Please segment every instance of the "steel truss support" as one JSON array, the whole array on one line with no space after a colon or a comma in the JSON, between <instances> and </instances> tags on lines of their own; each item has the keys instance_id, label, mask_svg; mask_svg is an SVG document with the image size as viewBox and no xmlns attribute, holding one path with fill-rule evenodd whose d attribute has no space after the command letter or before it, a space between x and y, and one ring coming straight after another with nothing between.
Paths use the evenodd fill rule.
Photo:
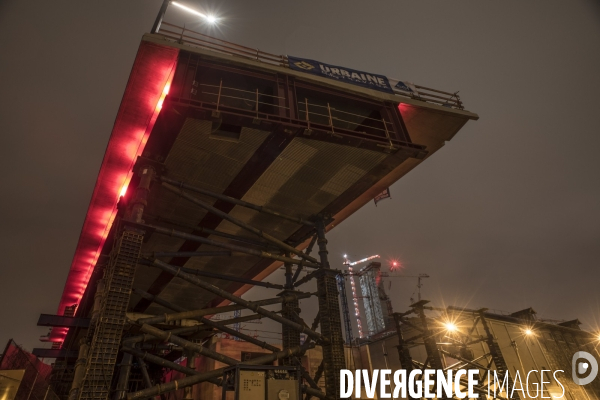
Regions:
<instances>
[{"instance_id":1,"label":"steel truss support","mask_svg":"<svg viewBox=\"0 0 600 400\"><path fill-rule=\"evenodd\" d=\"M145 220L149 219L169 225L192 230L196 234L201 233L218 236L236 241L242 243L247 244L266 250L273 252L273 251L280 252L279 248L274 246L265 240L261 240L251 239L247 237L230 234L196 225L179 222L153 215L149 216L145 215ZM206 256L217 252L221 254L212 254L215 256L232 256L232 252L220 251L213 252L211 251L201 251L199 252L188 252L191 253L197 253L196 256ZM173 257L168 255L170 252L160 252L156 253L152 253L153 257Z\"/></svg>"},{"instance_id":2,"label":"steel truss support","mask_svg":"<svg viewBox=\"0 0 600 400\"><path fill-rule=\"evenodd\" d=\"M507 394L510 399L518 399L518 393L516 398L510 395L513 388L514 383L509 373L507 377L508 368L501 351L500 347L491 330L488 322L485 316L485 310L479 310L479 318L486 334L486 341L490 354L499 376L500 381L503 382L506 376L508 383Z\"/></svg>"},{"instance_id":3,"label":"steel truss support","mask_svg":"<svg viewBox=\"0 0 600 400\"><path fill-rule=\"evenodd\" d=\"M317 340L321 340L324 336L317 332L313 331L298 323L287 319L271 311L266 310L255 303L241 298L202 280L195 276L181 271L181 269L170 265L159 260L154 260L154 265L167 272L171 273L175 276L206 290L216 295L253 311L275 321L288 326L308 335L310 337ZM336 299L337 302L337 294Z\"/></svg>"},{"instance_id":4,"label":"steel truss support","mask_svg":"<svg viewBox=\"0 0 600 400\"><path fill-rule=\"evenodd\" d=\"M248 279L227 275L220 274L211 272L202 271L197 269L187 268L182 267L181 270L194 275L207 277L236 282L257 286L269 288L283 290L285 285L281 285L268 282L259 281Z\"/></svg>"},{"instance_id":5,"label":"steel truss support","mask_svg":"<svg viewBox=\"0 0 600 400\"><path fill-rule=\"evenodd\" d=\"M105 273L105 291L102 301L102 307L95 327L87 361L85 378L80 392L79 399L106 400L110 393L111 381L119 350L119 345L126 320L126 314L133 283L136 264L139 257L143 239L143 233L125 229L121 235L113 251L109 265Z\"/></svg>"},{"instance_id":6,"label":"steel truss support","mask_svg":"<svg viewBox=\"0 0 600 400\"><path fill-rule=\"evenodd\" d=\"M348 306L348 302L345 283L345 277L341 274L336 275L336 279L338 286L338 290L340 294L344 327L346 335L346 343L351 345L353 341L352 327L350 318L350 314Z\"/></svg>"},{"instance_id":7,"label":"steel truss support","mask_svg":"<svg viewBox=\"0 0 600 400\"><path fill-rule=\"evenodd\" d=\"M117 360L122 334L126 321L126 314L133 283L137 262L139 258L143 241L144 231L126 226L119 234L112 252L101 287L104 291L98 298L98 307L95 311L94 324L90 329L91 342L89 349L83 381L77 398L83 400L91 399L105 400L109 397L111 388L111 380ZM127 214L127 219L132 222L137 223L141 222L152 180L154 176L154 168L150 166L143 166L140 170L140 182L135 192L132 204ZM116 398L124 398L130 370L131 358L125 355L122 365Z\"/></svg>"},{"instance_id":8,"label":"steel truss support","mask_svg":"<svg viewBox=\"0 0 600 400\"><path fill-rule=\"evenodd\" d=\"M133 355L129 353L125 353L122 358L116 390L114 397L115 400L121 400L126 398L127 391L130 374L133 361Z\"/></svg>"},{"instance_id":9,"label":"steel truss support","mask_svg":"<svg viewBox=\"0 0 600 400\"><path fill-rule=\"evenodd\" d=\"M280 294L288 300L282 301L282 316L287 319L295 321L300 311L298 298L294 296L289 296L290 291L286 290ZM300 332L289 325L282 325L282 343L284 348L292 348L300 345ZM295 359L290 358L284 358L282 361L284 366L292 366L297 364Z\"/></svg>"},{"instance_id":10,"label":"steel truss support","mask_svg":"<svg viewBox=\"0 0 600 400\"><path fill-rule=\"evenodd\" d=\"M326 391L327 396L334 398L340 398L340 370L345 368L344 342L343 338L338 296L338 292L336 279L337 271L331 270L328 260L327 240L325 236L325 224L323 219L319 219L317 226L317 242L319 249L319 254L322 273L317 278L317 293L319 304L320 323L322 336L325 340L323 344L323 361Z\"/></svg>"},{"instance_id":11,"label":"steel truss support","mask_svg":"<svg viewBox=\"0 0 600 400\"><path fill-rule=\"evenodd\" d=\"M409 372L415 368L422 369L427 368L457 371L467 366L477 369L484 374L494 364L500 380L504 380L507 369L498 344L492 334L484 314L485 309L476 311L459 309L451 307L447 309L434 308L426 305L429 301L423 300L411 305L411 310L404 313L393 313L399 340L398 350L401 366ZM475 359L470 359L465 356L455 354L443 348L438 341L442 337L467 350L470 345L483 342L487 343L488 352ZM466 330L455 328L451 332L446 329L445 324L450 323L461 326L464 321L457 321L460 316L450 316L451 311L468 314L474 318L472 327ZM431 320L425 314L425 310L432 310L441 311L447 321L441 320L439 328L432 328L430 324ZM424 363L414 360L408 348L423 346L426 352L427 357ZM409 338L405 338L405 333L401 327L408 326L419 333ZM478 336L473 333L480 321L486 333L486 336ZM473 387L475 391L481 394L488 394L483 380L480 385ZM449 366L445 366L444 355L459 361ZM405 318L414 313L420 322L414 323ZM460 384L466 388L469 384L465 378ZM479 361L487 360L488 356L491 360L486 366ZM512 390L513 383L509 376L508 385ZM509 400L497 395L496 398L503 400ZM480 375L484 380L488 376ZM449 397L441 397L445 400Z\"/></svg>"},{"instance_id":12,"label":"steel truss support","mask_svg":"<svg viewBox=\"0 0 600 400\"><path fill-rule=\"evenodd\" d=\"M227 213L220 210L190 195L184 191L163 181L162 186L174 193L203 208L207 211L248 231L284 250L294 254L307 261L315 264L318 260L306 255L301 251L266 233L238 219L231 216Z\"/></svg>"},{"instance_id":13,"label":"steel truss support","mask_svg":"<svg viewBox=\"0 0 600 400\"><path fill-rule=\"evenodd\" d=\"M306 266L312 268L319 268L319 264L312 262L286 257L280 256L264 251L236 245L224 242L209 239L199 236L175 230L147 224L137 224L142 228L149 229L161 234L173 237L177 237L183 239L222 248L255 256L291 264Z\"/></svg>"},{"instance_id":14,"label":"steel truss support","mask_svg":"<svg viewBox=\"0 0 600 400\"><path fill-rule=\"evenodd\" d=\"M305 255L310 255L315 244L317 239L317 234L313 235L311 240L305 251ZM303 269L303 265L301 263L297 268L292 277L292 286L293 284L295 288L296 287L295 283L297 280L300 274Z\"/></svg>"},{"instance_id":15,"label":"steel truss support","mask_svg":"<svg viewBox=\"0 0 600 400\"><path fill-rule=\"evenodd\" d=\"M406 370L408 375L414 368L413 360L410 354L409 345L405 339L401 328L401 324L402 318L405 314L393 313L394 317L395 325L398 337L399 344L397 347L399 358L400 363L402 368Z\"/></svg>"},{"instance_id":16,"label":"steel truss support","mask_svg":"<svg viewBox=\"0 0 600 400\"><path fill-rule=\"evenodd\" d=\"M423 336L422 338L427 354L427 358L426 365L433 369L439 370L444 368L441 356L438 347L436 337L435 338L436 333L430 329L427 318L425 314L424 307L429 301L425 300L421 300L411 306L420 319L421 327Z\"/></svg>"},{"instance_id":17,"label":"steel truss support","mask_svg":"<svg viewBox=\"0 0 600 400\"><path fill-rule=\"evenodd\" d=\"M200 374L191 368L181 366L130 346L139 342L142 338L147 342L147 337L141 336L126 339L122 351L132 354L154 364L191 375ZM258 340L248 335L239 332L225 326L239 320L248 320L261 315L254 315L218 322L212 321L202 317L196 318L204 325L232 335L275 353L279 352L279 348ZM299 298L305 298L310 295L291 291L288 293L283 291L278 298L260 301L256 303L275 303L282 302L284 311L287 304L297 304ZM157 334L160 330L153 330L152 335L158 340L164 341L166 337L170 338L176 337L175 340L168 340L180 344L185 343L183 339L172 335L186 333L198 327L189 327L187 328L178 328ZM302 376L310 386L302 388L308 396L328 399L308 373L301 367ZM188 317L191 312L195 315L200 311L205 314L206 310L196 310L194 311L183 311L177 314L162 316L163 322ZM168 308L181 310L181 308L157 297L138 290L138 294L146 296L151 300ZM288 362L302 366L300 361L295 355L282 359L282 363ZM291 307L288 319L298 319L299 307ZM181 347L188 350L188 361L197 354L189 347ZM290 286L291 272L291 266L286 269L288 280L285 285ZM220 379L209 379L208 382L220 385ZM291 330L297 339L298 343L295 347L299 346L299 332ZM311 329L315 330L319 319L318 314ZM187 387L185 392L188 397L191 392L191 387ZM224 306L216 309L228 308ZM148 330L146 326L142 331ZM284 348L289 348L284 343ZM286 328L285 324L282 328Z\"/></svg>"},{"instance_id":18,"label":"steel truss support","mask_svg":"<svg viewBox=\"0 0 600 400\"><path fill-rule=\"evenodd\" d=\"M177 328L167 331L173 334L183 336L189 336L206 331L211 331L212 327L202 324L199 325ZM136 343L143 342L154 342L159 340L151 335L140 335L127 338L123 340L123 345L128 346L132 346ZM220 322L221 326L260 319L263 317L258 314L253 314L247 316L229 319Z\"/></svg>"},{"instance_id":19,"label":"steel truss support","mask_svg":"<svg viewBox=\"0 0 600 400\"><path fill-rule=\"evenodd\" d=\"M155 386L155 387L128 394L127 398L130 400L135 399L142 399L150 397L180 389L210 380L212 378L220 378L228 367L225 367L189 376L188 377ZM258 357L248 362L245 362L246 365L258 365L267 364L283 358L302 354L307 350L315 346L313 342L307 342L306 344L292 349L285 349L276 353L268 354L264 356Z\"/></svg>"},{"instance_id":20,"label":"steel truss support","mask_svg":"<svg viewBox=\"0 0 600 400\"><path fill-rule=\"evenodd\" d=\"M204 372L194 370L195 356L207 357L230 366L240 364L236 360L192 341L210 336L216 331L224 332L272 352L252 360L248 364L264 364L279 360L285 365L302 365L298 357L317 344L323 347L323 361L314 379L301 368L304 380L311 387L302 387L308 398L339 399L340 381L339 370L345 368L342 327L338 300L337 271L331 269L328 260L324 217L311 221L282 214L274 210L208 191L166 178L159 178L163 187L214 215L241 228L258 238L248 238L210 230L200 227L192 227L194 234L144 223L143 218L150 186L154 176L154 169L149 161L143 159L139 164L140 182L119 231L96 301L91 325L89 350L82 344L80 352L80 364L86 367L77 371L84 378L74 384L69 400L106 400L112 396L115 400L145 398L184 388L184 397L188 400L192 399L192 386L202 382L209 382L219 385L225 368ZM232 256L241 253L285 263L286 284L281 285L213 272L199 271L171 265L157 258L164 257ZM190 310L133 287L134 274L138 263L158 268L190 283L221 299L231 301L232 305L196 310ZM287 243L227 214L198 198L191 196L189 192L197 193L310 227L314 235L305 251L301 251ZM154 252L151 260L140 257L145 232L154 232L220 248L216 251L174 252ZM282 325L283 350L231 328L226 325L262 318L266 317ZM207 282L201 276L282 290L276 298L257 301L248 301ZM319 312L310 329L300 316L299 300L315 294L297 292L294 288L310 279L317 279ZM131 292L173 311L173 313L127 320L127 309ZM184 373L187 377L153 387L145 362ZM137 358L146 389L127 394L134 356ZM255 314L217 322L207 319L209 315L249 308ZM159 357L164 350L185 354L189 360L186 367ZM165 330L164 324L189 319L198 320L199 324ZM131 323L136 324L140 332L137 336L123 338L124 326ZM123 354L118 377L112 378L119 351ZM223 237L226 240L213 240L198 235L198 231ZM266 310L264 306L282 303L281 313ZM304 279L298 279L303 268L311 268L316 271ZM326 394L319 390L317 383L321 376L325 377ZM309 254L317 243L320 255L315 258ZM302 332L310 338L300 346ZM157 221L170 222L157 217L150 217ZM320 332L315 331L320 323ZM113 383L116 390L111 393Z\"/></svg>"},{"instance_id":21,"label":"steel truss support","mask_svg":"<svg viewBox=\"0 0 600 400\"><path fill-rule=\"evenodd\" d=\"M164 183L170 184L180 188L185 189L220 200L251 209L256 211L285 219L294 222L310 226L315 226L314 222L301 218L294 217L283 214L264 206L260 206L241 200L235 199L235 198L220 194L203 189L175 180L163 176L159 179Z\"/></svg>"}]
</instances>

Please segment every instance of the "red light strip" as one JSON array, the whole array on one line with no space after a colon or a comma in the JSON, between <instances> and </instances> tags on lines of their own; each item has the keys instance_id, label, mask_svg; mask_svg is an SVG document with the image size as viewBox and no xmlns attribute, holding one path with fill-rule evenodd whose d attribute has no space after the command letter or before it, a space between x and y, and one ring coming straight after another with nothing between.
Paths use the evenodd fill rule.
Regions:
<instances>
[{"instance_id":1,"label":"red light strip","mask_svg":"<svg viewBox=\"0 0 600 400\"><path fill-rule=\"evenodd\" d=\"M66 307L79 304L87 286L117 213L116 206L121 196L125 194L133 174L132 170L136 160L142 153L170 88L178 55L178 49L158 45L143 41L140 45L102 164L101 168L61 299L57 315L63 315ZM68 328L53 328L47 341L62 342L68 332Z\"/></svg>"}]
</instances>

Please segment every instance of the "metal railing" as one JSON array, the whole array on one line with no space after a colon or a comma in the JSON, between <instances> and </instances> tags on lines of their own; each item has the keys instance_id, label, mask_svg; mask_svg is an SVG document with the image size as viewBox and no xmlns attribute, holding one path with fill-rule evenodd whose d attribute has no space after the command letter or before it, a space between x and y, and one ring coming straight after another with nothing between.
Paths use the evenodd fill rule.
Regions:
<instances>
[{"instance_id":1,"label":"metal railing","mask_svg":"<svg viewBox=\"0 0 600 400\"><path fill-rule=\"evenodd\" d=\"M309 103L307 98L297 103L298 119L305 122L308 130L312 126L327 127L332 135L340 137L344 135L344 131L351 131L358 133L374 140L386 140L392 148L395 141L389 132L395 132L392 123L383 118L379 119L337 109L328 104L324 105ZM277 103L278 100L285 100L283 97L261 93L257 89L253 91L225 86L221 78L219 85L209 84L202 84L194 81L192 85L192 94L198 102L213 104L217 112L224 108L233 109L253 114L254 117L269 119L269 115L280 116L276 109L282 109L289 113L289 107Z\"/></svg>"},{"instance_id":2,"label":"metal railing","mask_svg":"<svg viewBox=\"0 0 600 400\"><path fill-rule=\"evenodd\" d=\"M163 22L158 32L166 38L184 44L221 53L226 55L230 55L261 62L266 64L289 68L289 64L287 56L283 55L278 55L251 48L220 39L176 25L165 22ZM453 93L438 90L419 85L413 85L412 92L404 91L393 87L394 94L444 106L449 108L464 109L464 107L457 92Z\"/></svg>"}]
</instances>

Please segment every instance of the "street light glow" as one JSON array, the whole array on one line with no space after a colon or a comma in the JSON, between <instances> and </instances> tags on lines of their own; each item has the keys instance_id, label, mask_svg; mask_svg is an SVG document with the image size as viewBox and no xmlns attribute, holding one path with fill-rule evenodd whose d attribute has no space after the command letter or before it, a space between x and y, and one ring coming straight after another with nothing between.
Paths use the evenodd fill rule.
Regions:
<instances>
[{"instance_id":1,"label":"street light glow","mask_svg":"<svg viewBox=\"0 0 600 400\"><path fill-rule=\"evenodd\" d=\"M211 15L207 15L195 10L181 4L177 2L173 1L174 2L170 3L186 11L199 16L205 19L211 24L213 24L217 22L217 18L215 16Z\"/></svg>"},{"instance_id":2,"label":"street light glow","mask_svg":"<svg viewBox=\"0 0 600 400\"><path fill-rule=\"evenodd\" d=\"M450 322L446 322L444 325L448 331L453 332L457 330L457 326L454 323Z\"/></svg>"},{"instance_id":3,"label":"street light glow","mask_svg":"<svg viewBox=\"0 0 600 400\"><path fill-rule=\"evenodd\" d=\"M529 336L533 335L533 331L530 329L526 329L525 332L526 335Z\"/></svg>"}]
</instances>

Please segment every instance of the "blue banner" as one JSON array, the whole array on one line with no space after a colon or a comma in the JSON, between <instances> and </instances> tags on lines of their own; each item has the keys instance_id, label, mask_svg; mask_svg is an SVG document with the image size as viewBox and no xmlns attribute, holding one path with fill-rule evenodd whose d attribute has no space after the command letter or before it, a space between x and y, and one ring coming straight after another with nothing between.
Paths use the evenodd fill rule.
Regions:
<instances>
[{"instance_id":1,"label":"blue banner","mask_svg":"<svg viewBox=\"0 0 600 400\"><path fill-rule=\"evenodd\" d=\"M323 63L313 60L288 56L289 65L291 69L333 79L371 89L377 90L389 93L394 93L387 77L347 68Z\"/></svg>"}]
</instances>

